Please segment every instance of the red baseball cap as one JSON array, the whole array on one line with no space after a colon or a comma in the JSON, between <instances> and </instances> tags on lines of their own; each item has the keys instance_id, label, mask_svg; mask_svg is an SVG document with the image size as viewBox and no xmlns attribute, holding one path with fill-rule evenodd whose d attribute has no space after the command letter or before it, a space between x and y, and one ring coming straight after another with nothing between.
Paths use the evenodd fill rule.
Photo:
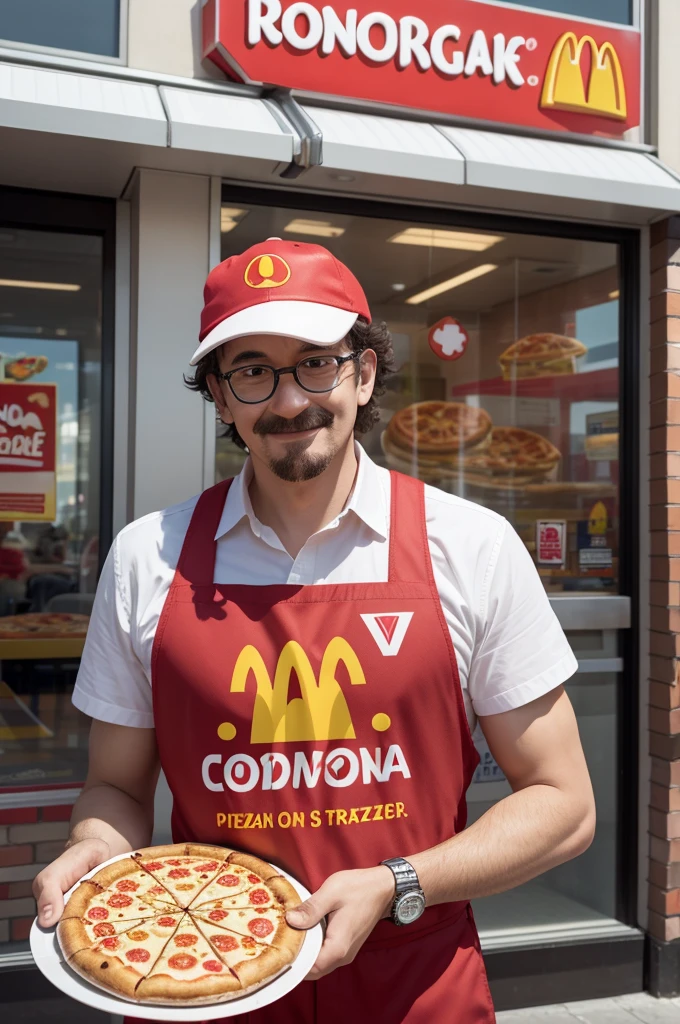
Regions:
<instances>
[{"instance_id":1,"label":"red baseball cap","mask_svg":"<svg viewBox=\"0 0 680 1024\"><path fill-rule=\"evenodd\" d=\"M267 334L292 337L318 345L334 345L346 336L360 315L370 320L370 313L363 289L351 271L330 252L320 245L270 238L222 262L209 273L204 290L204 307L201 315L200 344L190 362L193 366L209 352L231 339L256 334Z\"/></svg>"}]
</instances>

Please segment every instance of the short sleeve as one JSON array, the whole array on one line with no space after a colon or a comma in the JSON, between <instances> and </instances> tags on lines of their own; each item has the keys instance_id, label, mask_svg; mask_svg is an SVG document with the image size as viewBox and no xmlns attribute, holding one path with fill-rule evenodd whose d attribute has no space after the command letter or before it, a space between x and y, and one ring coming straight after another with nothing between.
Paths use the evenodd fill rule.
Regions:
<instances>
[{"instance_id":1,"label":"short sleeve","mask_svg":"<svg viewBox=\"0 0 680 1024\"><path fill-rule=\"evenodd\" d=\"M476 645L473 653L468 686L475 713L480 716L494 715L523 706L562 684L574 674L578 665L550 603L531 556L513 528L507 522L500 542L494 549L481 593Z\"/></svg>"},{"instance_id":2,"label":"short sleeve","mask_svg":"<svg viewBox=\"0 0 680 1024\"><path fill-rule=\"evenodd\" d=\"M132 646L130 632L130 601L119 569L117 539L107 557L98 585L83 653L72 700L76 707L89 716L108 723L141 728L151 728L154 724L150 681Z\"/></svg>"}]
</instances>

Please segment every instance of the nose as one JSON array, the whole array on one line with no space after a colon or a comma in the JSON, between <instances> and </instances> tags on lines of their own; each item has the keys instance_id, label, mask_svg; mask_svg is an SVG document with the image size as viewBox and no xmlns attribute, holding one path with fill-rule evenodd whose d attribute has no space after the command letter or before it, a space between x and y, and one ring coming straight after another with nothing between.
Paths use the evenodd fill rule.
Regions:
<instances>
[{"instance_id":1,"label":"nose","mask_svg":"<svg viewBox=\"0 0 680 1024\"><path fill-rule=\"evenodd\" d=\"M282 418L292 419L311 405L310 395L298 386L292 374L283 374L279 379L278 386L269 404L269 410Z\"/></svg>"}]
</instances>

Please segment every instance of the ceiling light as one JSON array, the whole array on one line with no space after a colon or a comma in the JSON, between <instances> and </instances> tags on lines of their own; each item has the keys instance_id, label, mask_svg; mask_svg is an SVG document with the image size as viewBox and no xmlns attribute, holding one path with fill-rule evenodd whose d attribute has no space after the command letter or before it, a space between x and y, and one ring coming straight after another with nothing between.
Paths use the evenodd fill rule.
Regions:
<instances>
[{"instance_id":1,"label":"ceiling light","mask_svg":"<svg viewBox=\"0 0 680 1024\"><path fill-rule=\"evenodd\" d=\"M57 328L55 332L56 336L61 337L66 337L68 333L67 329L65 328Z\"/></svg>"},{"instance_id":2,"label":"ceiling light","mask_svg":"<svg viewBox=\"0 0 680 1024\"><path fill-rule=\"evenodd\" d=\"M246 215L248 211L244 209L236 208L221 207L221 233L227 233L235 228L240 220Z\"/></svg>"},{"instance_id":3,"label":"ceiling light","mask_svg":"<svg viewBox=\"0 0 680 1024\"><path fill-rule=\"evenodd\" d=\"M0 279L0 286L30 289L60 291L76 292L81 290L81 285L64 283L48 282L8 279Z\"/></svg>"},{"instance_id":4,"label":"ceiling light","mask_svg":"<svg viewBox=\"0 0 680 1024\"><path fill-rule=\"evenodd\" d=\"M484 264L446 280L423 291L411 296L405 300L407 304L417 305L445 292L449 290L453 289L498 269L498 266L494 264Z\"/></svg>"},{"instance_id":5,"label":"ceiling light","mask_svg":"<svg viewBox=\"0 0 680 1024\"><path fill-rule=\"evenodd\" d=\"M504 236L420 227L406 228L388 240L393 243L433 247L437 247L479 252L484 251L503 240Z\"/></svg>"},{"instance_id":6,"label":"ceiling light","mask_svg":"<svg viewBox=\"0 0 680 1024\"><path fill-rule=\"evenodd\" d=\"M329 221L321 221L317 220L296 218L283 228L285 232L323 237L333 238L341 236L345 232L345 228L334 225Z\"/></svg>"},{"instance_id":7,"label":"ceiling light","mask_svg":"<svg viewBox=\"0 0 680 1024\"><path fill-rule=\"evenodd\" d=\"M611 300L618 300L620 296L620 290L617 289L609 293L608 298Z\"/></svg>"},{"instance_id":8,"label":"ceiling light","mask_svg":"<svg viewBox=\"0 0 680 1024\"><path fill-rule=\"evenodd\" d=\"M392 286L391 286L393 290L397 292L401 292L405 290L406 286L404 283L393 283Z\"/></svg>"}]
</instances>

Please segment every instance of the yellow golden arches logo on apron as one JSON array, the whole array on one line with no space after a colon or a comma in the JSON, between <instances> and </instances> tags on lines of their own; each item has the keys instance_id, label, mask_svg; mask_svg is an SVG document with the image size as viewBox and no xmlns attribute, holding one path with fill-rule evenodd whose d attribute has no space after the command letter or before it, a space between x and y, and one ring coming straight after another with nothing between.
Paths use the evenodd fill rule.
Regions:
<instances>
[{"instance_id":1,"label":"yellow golden arches logo on apron","mask_svg":"<svg viewBox=\"0 0 680 1024\"><path fill-rule=\"evenodd\" d=\"M244 281L250 287L255 289L279 287L287 283L291 275L291 270L286 260L275 254L265 254L251 259L244 273Z\"/></svg>"},{"instance_id":2,"label":"yellow golden arches logo on apron","mask_svg":"<svg viewBox=\"0 0 680 1024\"><path fill-rule=\"evenodd\" d=\"M245 693L251 672L256 685L250 743L294 742L355 739L356 735L347 702L336 676L338 665L343 664L352 685L366 685L366 679L358 657L349 643L341 637L335 637L328 643L322 659L318 682L306 652L298 642L290 641L285 644L278 659L273 684L260 652L251 644L243 648L235 664L230 687L231 693ZM391 724L390 717L382 712L373 716L372 727L381 732L387 730ZM236 728L226 721L218 727L220 739L229 740L236 736ZM290 679L294 671L298 679L302 697L288 699Z\"/></svg>"}]
</instances>

